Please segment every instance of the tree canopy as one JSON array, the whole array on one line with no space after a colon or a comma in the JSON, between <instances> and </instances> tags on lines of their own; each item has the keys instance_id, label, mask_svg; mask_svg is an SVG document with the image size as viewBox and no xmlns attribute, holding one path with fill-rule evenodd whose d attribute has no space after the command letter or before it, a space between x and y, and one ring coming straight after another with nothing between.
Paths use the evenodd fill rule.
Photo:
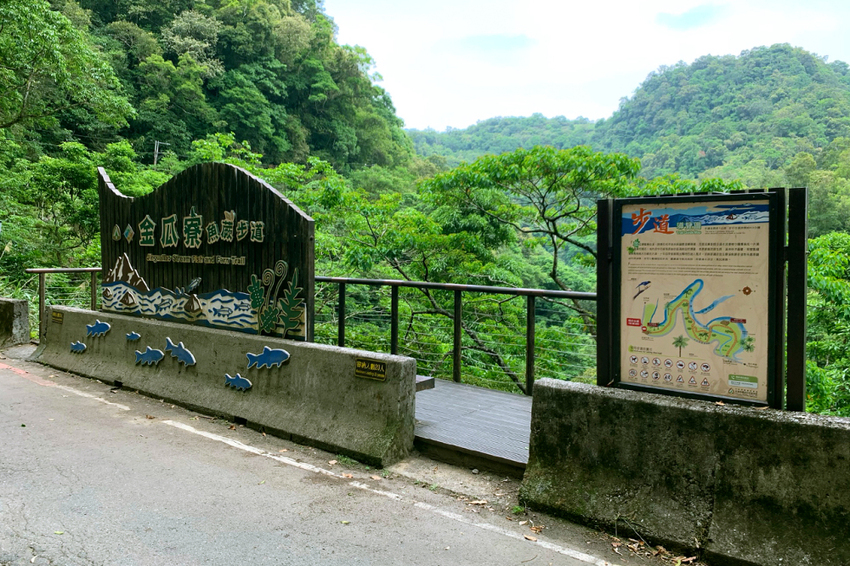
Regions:
<instances>
[{"instance_id":1,"label":"tree canopy","mask_svg":"<svg viewBox=\"0 0 850 566\"><path fill-rule=\"evenodd\" d=\"M344 172L374 165L388 167L407 166L413 150L387 92L378 85L379 77L370 71L375 63L363 48L336 44L335 27L318 2L291 2L284 0L65 0L7 0L0 8L0 129L22 124L29 130L21 135L40 152L72 139L98 151L123 138L131 142L143 162L152 162L154 142L162 143L178 156L186 157L193 141L209 134L233 132L261 153L267 165L291 160L305 164L309 156L320 157Z\"/></svg>"},{"instance_id":2,"label":"tree canopy","mask_svg":"<svg viewBox=\"0 0 850 566\"><path fill-rule=\"evenodd\" d=\"M111 125L123 125L133 113L133 109L120 93L118 81L111 67L85 32L78 29L65 15L52 9L47 0L8 0L0 4L0 129L16 126L34 126L54 123L60 114L74 111L90 113L98 120Z\"/></svg>"}]
</instances>

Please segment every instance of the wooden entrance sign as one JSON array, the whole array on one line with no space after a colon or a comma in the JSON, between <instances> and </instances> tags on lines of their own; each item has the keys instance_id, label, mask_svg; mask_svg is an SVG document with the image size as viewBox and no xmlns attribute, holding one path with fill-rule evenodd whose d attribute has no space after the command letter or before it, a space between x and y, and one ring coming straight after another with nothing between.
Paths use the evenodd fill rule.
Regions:
<instances>
[{"instance_id":1,"label":"wooden entrance sign","mask_svg":"<svg viewBox=\"0 0 850 566\"><path fill-rule=\"evenodd\" d=\"M241 168L221 163L204 163L185 170L149 194L134 198L123 195L114 187L104 169L98 168L103 276L102 303L104 311L301 340L312 341L314 300L314 221L271 186Z\"/></svg>"}]
</instances>

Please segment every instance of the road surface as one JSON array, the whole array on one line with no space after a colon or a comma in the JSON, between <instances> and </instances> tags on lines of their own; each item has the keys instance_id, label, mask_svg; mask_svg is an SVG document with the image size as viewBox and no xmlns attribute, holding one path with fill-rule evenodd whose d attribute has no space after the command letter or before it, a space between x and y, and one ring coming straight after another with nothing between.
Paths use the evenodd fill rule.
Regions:
<instances>
[{"instance_id":1,"label":"road surface","mask_svg":"<svg viewBox=\"0 0 850 566\"><path fill-rule=\"evenodd\" d=\"M90 565L439 565L554 564L566 566L656 564L627 554L622 560L611 552L610 537L543 516L515 515L492 501L484 503L386 470L371 470L352 461L194 413L127 391L111 391L108 385L0 355L0 566L49 564L65 566ZM530 529L536 521L546 523L540 533Z\"/></svg>"}]
</instances>

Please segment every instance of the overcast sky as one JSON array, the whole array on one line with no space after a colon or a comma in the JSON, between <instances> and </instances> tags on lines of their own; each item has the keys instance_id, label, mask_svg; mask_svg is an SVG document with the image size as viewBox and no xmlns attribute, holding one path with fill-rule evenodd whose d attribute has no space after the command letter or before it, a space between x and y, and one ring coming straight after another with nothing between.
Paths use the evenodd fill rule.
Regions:
<instances>
[{"instance_id":1,"label":"overcast sky","mask_svg":"<svg viewBox=\"0 0 850 566\"><path fill-rule=\"evenodd\" d=\"M527 116L537 112L547 116L607 118L617 109L620 98L630 96L648 74L659 67L682 61L690 63L702 55L737 54L757 46L789 43L833 60L850 61L850 0L738 0L714 3L703 0L510 0L324 0L325 11L338 24L338 43L364 46L377 63L376 69L383 77L381 84L390 94L407 128L464 128L480 120L498 116Z\"/></svg>"}]
</instances>

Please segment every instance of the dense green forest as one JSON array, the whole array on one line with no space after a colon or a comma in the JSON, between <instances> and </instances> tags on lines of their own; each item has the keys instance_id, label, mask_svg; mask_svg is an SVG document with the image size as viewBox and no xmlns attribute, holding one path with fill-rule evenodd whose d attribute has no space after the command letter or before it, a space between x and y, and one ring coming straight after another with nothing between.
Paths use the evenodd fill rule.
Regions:
<instances>
[{"instance_id":1,"label":"dense green forest","mask_svg":"<svg viewBox=\"0 0 850 566\"><path fill-rule=\"evenodd\" d=\"M621 99L620 107L610 118L597 121L545 116L490 118L465 129L451 129L445 132L408 130L418 154L443 157L451 167L487 154L497 154L539 144L562 148L586 144L597 150L621 152L641 160L641 174L649 178L673 174L690 179L720 178L739 181L746 187L808 186L811 190L812 223L809 233L814 236L850 228L850 66L840 60L828 64L824 58L786 44L747 50L739 56L704 56L690 64L680 63L654 71L630 97Z\"/></svg>"},{"instance_id":2,"label":"dense green forest","mask_svg":"<svg viewBox=\"0 0 850 566\"><path fill-rule=\"evenodd\" d=\"M448 133L405 131L366 49L337 44L334 22L317 0L4 0L0 12L0 295L33 298L33 279L23 271L28 267L70 267L100 264L96 166L105 167L118 189L129 195L145 194L188 166L205 161L226 161L263 177L316 219L317 274L585 291L595 290L595 199L602 197L795 185L812 188L809 342L809 405L818 412L850 415L846 338L850 315L850 236L845 234L850 210L850 76L848 66L784 45L659 68L605 121L501 117ZM485 295L464 299L464 381L515 391L523 388L525 311L520 300ZM595 304L585 301L544 301L537 307L537 376L593 380L595 368ZM451 375L452 293L409 291L402 296L405 352L416 356L421 370L439 376ZM350 344L385 350L389 293L350 289ZM336 287L317 286L317 336L333 337ZM78 280L54 275L50 300L86 293Z\"/></svg>"}]
</instances>

